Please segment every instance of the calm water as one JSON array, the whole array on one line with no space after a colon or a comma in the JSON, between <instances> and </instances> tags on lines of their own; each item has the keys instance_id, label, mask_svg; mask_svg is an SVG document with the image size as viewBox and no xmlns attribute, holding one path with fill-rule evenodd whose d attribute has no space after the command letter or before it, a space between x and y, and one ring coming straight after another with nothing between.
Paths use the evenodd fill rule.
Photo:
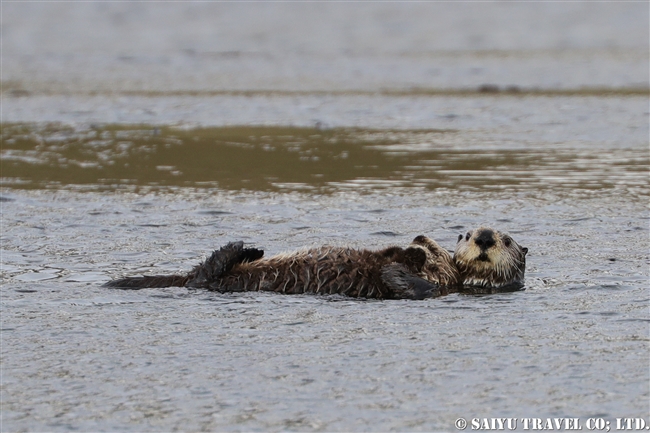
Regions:
<instances>
[{"instance_id":1,"label":"calm water","mask_svg":"<svg viewBox=\"0 0 650 433\"><path fill-rule=\"evenodd\" d=\"M3 55L1 179L1 431L453 431L456 418L531 417L578 417L584 430L588 419L642 418L650 423L649 281L650 277L647 3L504 3L480 4L425 3L247 4L206 3L2 3ZM114 291L100 287L107 280L127 275L185 272L220 245L240 239L274 253L325 243L374 248L406 244L423 233L452 250L458 234L482 223L507 231L529 251L525 291L487 296L454 295L423 301L367 301L335 297L223 294L180 288Z\"/></svg>"}]
</instances>

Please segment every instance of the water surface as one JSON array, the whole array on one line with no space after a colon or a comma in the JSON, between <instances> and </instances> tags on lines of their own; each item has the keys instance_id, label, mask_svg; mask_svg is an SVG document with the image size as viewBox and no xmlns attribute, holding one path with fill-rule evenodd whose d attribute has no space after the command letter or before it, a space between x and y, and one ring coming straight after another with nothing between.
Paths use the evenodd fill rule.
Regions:
<instances>
[{"instance_id":1,"label":"water surface","mask_svg":"<svg viewBox=\"0 0 650 433\"><path fill-rule=\"evenodd\" d=\"M588 418L640 417L650 424L649 299L648 2L373 3L281 3L3 2L0 184L2 431L453 431L456 418L531 417L578 417L585 431ZM272 254L313 245L330 244L372 248L406 244L423 233L452 250L458 235L482 223L508 232L529 250L525 291L485 296L454 295L423 301L367 301L337 297L285 296L261 293L223 294L180 288L114 291L100 286L109 279L132 275L185 272L227 241L243 240Z\"/></svg>"}]
</instances>

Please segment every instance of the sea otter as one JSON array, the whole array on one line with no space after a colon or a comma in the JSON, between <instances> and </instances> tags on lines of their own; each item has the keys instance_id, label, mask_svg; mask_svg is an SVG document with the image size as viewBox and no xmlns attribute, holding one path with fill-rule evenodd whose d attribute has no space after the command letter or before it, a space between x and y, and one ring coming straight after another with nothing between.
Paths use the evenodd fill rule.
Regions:
<instances>
[{"instance_id":1,"label":"sea otter","mask_svg":"<svg viewBox=\"0 0 650 433\"><path fill-rule=\"evenodd\" d=\"M107 287L126 289L177 286L208 289L223 292L268 291L286 294L339 294L354 297L388 299L420 299L439 296L455 291L471 290L488 293L499 290L514 290L523 286L527 249L520 246L510 236L487 227L482 227L459 236L454 256L426 236L417 236L407 248L391 247L379 251L361 250L343 247L319 247L263 258L263 251L255 248L245 248L243 242L232 242L216 251L204 262L185 275L149 276L124 278L106 283Z\"/></svg>"}]
</instances>

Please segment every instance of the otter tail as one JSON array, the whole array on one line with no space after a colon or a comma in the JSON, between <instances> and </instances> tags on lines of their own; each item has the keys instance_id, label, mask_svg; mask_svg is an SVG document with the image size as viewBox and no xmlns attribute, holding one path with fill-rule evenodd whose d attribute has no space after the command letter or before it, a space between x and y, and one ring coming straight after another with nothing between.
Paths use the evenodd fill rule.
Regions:
<instances>
[{"instance_id":1,"label":"otter tail","mask_svg":"<svg viewBox=\"0 0 650 433\"><path fill-rule=\"evenodd\" d=\"M148 288L159 288L177 286L184 286L189 279L189 275L160 275L158 276L151 276L131 277L110 281L104 284L103 287L113 288L117 289L134 290Z\"/></svg>"},{"instance_id":2,"label":"otter tail","mask_svg":"<svg viewBox=\"0 0 650 433\"><path fill-rule=\"evenodd\" d=\"M210 284L231 270L236 264L253 261L263 257L264 251L254 248L244 248L242 241L229 243L225 246L213 252L211 256L186 275L172 275L129 277L104 283L104 287L135 290L146 288L158 288L176 286L182 286L194 288L208 288Z\"/></svg>"}]
</instances>

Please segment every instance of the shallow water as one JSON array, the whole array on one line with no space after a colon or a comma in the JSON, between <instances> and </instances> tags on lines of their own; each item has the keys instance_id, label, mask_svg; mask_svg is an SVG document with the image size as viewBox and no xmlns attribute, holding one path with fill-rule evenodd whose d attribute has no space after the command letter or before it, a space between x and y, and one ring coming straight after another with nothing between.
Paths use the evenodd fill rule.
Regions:
<instances>
[{"instance_id":1,"label":"shallow water","mask_svg":"<svg viewBox=\"0 0 650 433\"><path fill-rule=\"evenodd\" d=\"M456 418L533 417L577 417L585 431L589 419L642 418L650 424L649 280L648 3L578 2L429 3L2 3L1 187L1 431L454 431ZM373 248L406 244L423 233L452 250L458 234L482 223L508 232L529 251L525 291L482 296L454 295L422 301L368 301L340 297L288 296L261 293L223 294L180 288L115 291L100 286L109 279L132 275L186 272L214 249L236 239L264 248L267 255L314 245L331 244Z\"/></svg>"}]
</instances>

